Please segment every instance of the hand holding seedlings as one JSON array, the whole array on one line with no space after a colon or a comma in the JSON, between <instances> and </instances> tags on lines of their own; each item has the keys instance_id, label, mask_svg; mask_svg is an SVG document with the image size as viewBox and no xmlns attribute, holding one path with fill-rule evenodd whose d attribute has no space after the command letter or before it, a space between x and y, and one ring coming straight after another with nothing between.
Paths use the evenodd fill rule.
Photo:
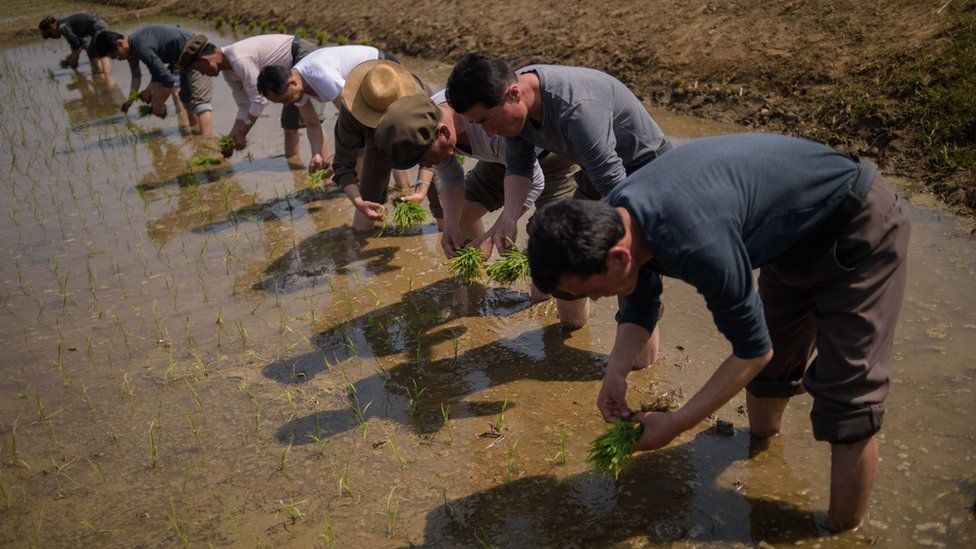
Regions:
<instances>
[{"instance_id":1,"label":"hand holding seedlings","mask_svg":"<svg viewBox=\"0 0 976 549\"><path fill-rule=\"evenodd\" d=\"M223 155L226 157L230 157L237 145L237 140L233 137L229 135L226 135L219 138L217 142L218 147Z\"/></svg>"},{"instance_id":2,"label":"hand holding seedlings","mask_svg":"<svg viewBox=\"0 0 976 549\"><path fill-rule=\"evenodd\" d=\"M485 272L490 280L506 285L510 285L528 279L530 274L527 254L520 248L516 245L512 245L510 251L502 258L485 265Z\"/></svg>"},{"instance_id":3,"label":"hand holding seedlings","mask_svg":"<svg viewBox=\"0 0 976 549\"><path fill-rule=\"evenodd\" d=\"M589 446L587 461L594 469L595 473L613 474L614 478L618 478L620 473L628 466L631 459L631 455L637 448L637 443L643 431L643 426L638 423L620 421L611 425L606 432L598 436Z\"/></svg>"},{"instance_id":4,"label":"hand holding seedlings","mask_svg":"<svg viewBox=\"0 0 976 549\"><path fill-rule=\"evenodd\" d=\"M320 170L326 169L331 167L327 161L327 160L323 158L321 154L315 154L310 161L308 169L309 173L313 173Z\"/></svg>"},{"instance_id":5,"label":"hand holding seedlings","mask_svg":"<svg viewBox=\"0 0 976 549\"><path fill-rule=\"evenodd\" d=\"M330 169L320 169L311 173L310 173L306 181L307 186L312 189L321 190L324 188L324 181L327 179L331 179L332 173Z\"/></svg>"},{"instance_id":6,"label":"hand holding seedlings","mask_svg":"<svg viewBox=\"0 0 976 549\"><path fill-rule=\"evenodd\" d=\"M381 204L365 200L358 196L353 202L354 206L364 215L369 219L373 221L377 221L382 220L386 212L385 207Z\"/></svg>"},{"instance_id":7,"label":"hand holding seedlings","mask_svg":"<svg viewBox=\"0 0 976 549\"><path fill-rule=\"evenodd\" d=\"M452 275L466 281L477 279L482 275L484 268L485 257L479 248L470 246L461 249L455 257L451 259L449 266Z\"/></svg>"}]
</instances>

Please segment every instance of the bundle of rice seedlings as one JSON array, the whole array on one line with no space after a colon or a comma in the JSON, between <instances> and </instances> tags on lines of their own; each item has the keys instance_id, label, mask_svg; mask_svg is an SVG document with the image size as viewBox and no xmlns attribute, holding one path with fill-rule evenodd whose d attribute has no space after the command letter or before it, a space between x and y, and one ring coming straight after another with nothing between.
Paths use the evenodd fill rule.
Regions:
<instances>
[{"instance_id":1,"label":"bundle of rice seedlings","mask_svg":"<svg viewBox=\"0 0 976 549\"><path fill-rule=\"evenodd\" d=\"M530 274L527 254L517 246L513 246L513 248L502 258L485 265L485 272L490 280L494 281L501 284L510 285L529 278Z\"/></svg>"},{"instance_id":2,"label":"bundle of rice seedlings","mask_svg":"<svg viewBox=\"0 0 976 549\"><path fill-rule=\"evenodd\" d=\"M210 166L219 165L222 161L218 158L202 156L196 156L193 161L194 165L198 167Z\"/></svg>"},{"instance_id":3,"label":"bundle of rice seedlings","mask_svg":"<svg viewBox=\"0 0 976 549\"><path fill-rule=\"evenodd\" d=\"M151 106L147 105L140 105L138 108L138 114L140 118L143 118L152 114L153 114L153 110Z\"/></svg>"},{"instance_id":4,"label":"bundle of rice seedlings","mask_svg":"<svg viewBox=\"0 0 976 549\"><path fill-rule=\"evenodd\" d=\"M218 139L217 143L218 147L222 152L227 151L232 151L236 146L236 141L233 137L228 135L224 135Z\"/></svg>"},{"instance_id":5,"label":"bundle of rice seedlings","mask_svg":"<svg viewBox=\"0 0 976 549\"><path fill-rule=\"evenodd\" d=\"M306 183L309 187L318 190L324 189L324 181L330 174L330 170L324 169L320 169L308 175Z\"/></svg>"},{"instance_id":6,"label":"bundle of rice seedlings","mask_svg":"<svg viewBox=\"0 0 976 549\"><path fill-rule=\"evenodd\" d=\"M421 206L415 202L409 201L399 201L396 205L392 212L391 216L392 225L401 231L414 227L424 222L427 218L427 211Z\"/></svg>"},{"instance_id":7,"label":"bundle of rice seedlings","mask_svg":"<svg viewBox=\"0 0 976 549\"><path fill-rule=\"evenodd\" d=\"M480 250L476 247L469 246L461 249L457 256L451 259L449 267L453 276L460 278L466 281L474 280L480 277L483 271L483 266L486 259Z\"/></svg>"},{"instance_id":8,"label":"bundle of rice seedlings","mask_svg":"<svg viewBox=\"0 0 976 549\"><path fill-rule=\"evenodd\" d=\"M594 473L612 473L615 479L619 477L620 473L628 466L643 430L643 426L639 423L624 421L620 421L610 426L606 432L596 438L590 445L587 461L594 469Z\"/></svg>"},{"instance_id":9,"label":"bundle of rice seedlings","mask_svg":"<svg viewBox=\"0 0 976 549\"><path fill-rule=\"evenodd\" d=\"M128 100L133 102L141 99L140 95L138 91L138 90L133 89L129 91Z\"/></svg>"},{"instance_id":10,"label":"bundle of rice seedlings","mask_svg":"<svg viewBox=\"0 0 976 549\"><path fill-rule=\"evenodd\" d=\"M67 68L69 67L67 59L62 59L60 62L61 69L62 68Z\"/></svg>"}]
</instances>

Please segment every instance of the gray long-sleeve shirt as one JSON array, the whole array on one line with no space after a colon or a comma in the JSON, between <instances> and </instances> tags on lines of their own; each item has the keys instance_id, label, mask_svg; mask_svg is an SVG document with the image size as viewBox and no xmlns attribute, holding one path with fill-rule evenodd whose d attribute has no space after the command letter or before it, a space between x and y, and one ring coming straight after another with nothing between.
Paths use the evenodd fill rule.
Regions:
<instances>
[{"instance_id":1,"label":"gray long-sleeve shirt","mask_svg":"<svg viewBox=\"0 0 976 549\"><path fill-rule=\"evenodd\" d=\"M575 161L604 197L630 173L656 158L656 151L664 142L664 134L634 94L616 78L594 69L551 65L531 65L520 69L518 73L534 72L540 80L543 121L538 126L529 118L520 135L508 139L506 174L531 178L536 146Z\"/></svg>"},{"instance_id":2,"label":"gray long-sleeve shirt","mask_svg":"<svg viewBox=\"0 0 976 549\"><path fill-rule=\"evenodd\" d=\"M132 78L141 78L142 74L139 66L140 62L144 63L149 69L153 81L167 87L178 87L180 83L180 75L169 71L169 64L176 62L183 48L194 34L176 26L161 24L151 24L133 31L129 36L129 41L133 56L128 60Z\"/></svg>"},{"instance_id":3,"label":"gray long-sleeve shirt","mask_svg":"<svg viewBox=\"0 0 976 549\"><path fill-rule=\"evenodd\" d=\"M718 328L732 344L734 354L742 359L760 356L772 348L760 299L754 287L752 270L770 262L823 224L842 202L858 177L873 178L877 168L818 143L774 134L741 134L697 139L679 147L632 174L605 199L612 206L625 208L631 213L653 257L643 265L636 288L618 314L617 323L634 323L653 331L659 314L661 286L660 273L691 283L703 296Z\"/></svg>"},{"instance_id":4,"label":"gray long-sleeve shirt","mask_svg":"<svg viewBox=\"0 0 976 549\"><path fill-rule=\"evenodd\" d=\"M57 20L56 25L62 37L66 40L73 51L85 47L84 39L93 37L96 33L108 28L107 24L95 14L91 12L79 12Z\"/></svg>"}]
</instances>

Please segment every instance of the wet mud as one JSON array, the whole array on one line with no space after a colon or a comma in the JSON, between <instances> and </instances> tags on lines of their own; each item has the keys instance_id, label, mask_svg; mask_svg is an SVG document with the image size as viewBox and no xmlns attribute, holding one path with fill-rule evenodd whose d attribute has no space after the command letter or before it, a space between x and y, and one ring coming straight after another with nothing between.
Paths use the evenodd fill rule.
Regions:
<instances>
[{"instance_id":1,"label":"wet mud","mask_svg":"<svg viewBox=\"0 0 976 549\"><path fill-rule=\"evenodd\" d=\"M805 395L790 403L784 435L762 443L750 440L741 394L706 422L660 451L640 454L618 480L588 474L586 445L605 428L594 403L613 336L613 301L597 302L590 325L574 332L560 330L552 303L530 304L527 288L468 284L450 279L432 221L413 232L366 237L350 231L351 207L331 184L315 190L282 158L277 106L258 122L247 153L214 167L193 165L195 157L213 155L204 142L182 134L175 120L118 115L121 93L102 79L57 68L62 44L27 41L0 50L0 160L9 170L0 183L0 502L0 546L55 545L541 546L826 544L970 546L976 538L972 509L976 493L973 390L976 373L976 253L969 223L917 198L909 207L914 225L908 293L895 345L897 363L880 445L883 459L867 520L860 530L828 539L821 526L828 499L829 448L812 440ZM693 394L729 351L699 296L685 285L666 280L661 360L630 377L632 405L673 410ZM653 112L674 141L741 129ZM215 130L229 128L234 112L226 85L215 81ZM407 58L407 65L435 83L447 73L444 65ZM112 66L123 89L129 80L123 63ZM191 29L209 30L192 21L178 21Z\"/></svg>"}]
</instances>

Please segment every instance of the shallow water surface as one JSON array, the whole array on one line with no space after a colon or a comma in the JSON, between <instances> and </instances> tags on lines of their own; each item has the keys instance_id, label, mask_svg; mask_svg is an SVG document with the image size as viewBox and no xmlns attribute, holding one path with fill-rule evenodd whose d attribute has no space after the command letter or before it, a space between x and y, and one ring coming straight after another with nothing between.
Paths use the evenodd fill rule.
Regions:
<instances>
[{"instance_id":1,"label":"shallow water surface","mask_svg":"<svg viewBox=\"0 0 976 549\"><path fill-rule=\"evenodd\" d=\"M688 544L800 544L971 545L976 539L972 505L976 495L973 382L976 371L976 256L969 224L923 202L910 207L914 224L909 288L897 339L894 383L880 445L883 459L867 522L859 531L826 540L819 525L828 502L829 448L812 440L806 396L791 403L785 433L764 446L750 442L741 394L716 415L736 425L730 438L703 424L662 451L641 454L618 480L590 476L584 461L587 443L604 428L594 403L613 332L613 300L597 302L590 325L573 333L560 330L552 303L530 305L526 289L463 284L449 278L432 222L405 234L364 237L348 229L352 208L333 185L311 190L301 169L291 169L282 157L276 105L256 126L247 152L215 167L196 167L198 156L217 156L207 143L182 135L175 121L118 114L123 93L102 79L57 68L64 44L34 41L0 50L1 158L9 173L0 185L4 214L0 220L0 482L0 544L7 546L189 544L372 546L434 545L563 546L643 545L677 541ZM631 377L632 406L672 391L682 401L691 396L729 351L698 295L687 286L668 280L660 363ZM674 141L735 129L655 112ZM222 78L215 81L215 130L227 131L236 112ZM434 85L443 84L445 65L408 59L406 63ZM116 79L127 90L126 65L114 63ZM214 33L200 22L179 22L197 31Z\"/></svg>"}]
</instances>

